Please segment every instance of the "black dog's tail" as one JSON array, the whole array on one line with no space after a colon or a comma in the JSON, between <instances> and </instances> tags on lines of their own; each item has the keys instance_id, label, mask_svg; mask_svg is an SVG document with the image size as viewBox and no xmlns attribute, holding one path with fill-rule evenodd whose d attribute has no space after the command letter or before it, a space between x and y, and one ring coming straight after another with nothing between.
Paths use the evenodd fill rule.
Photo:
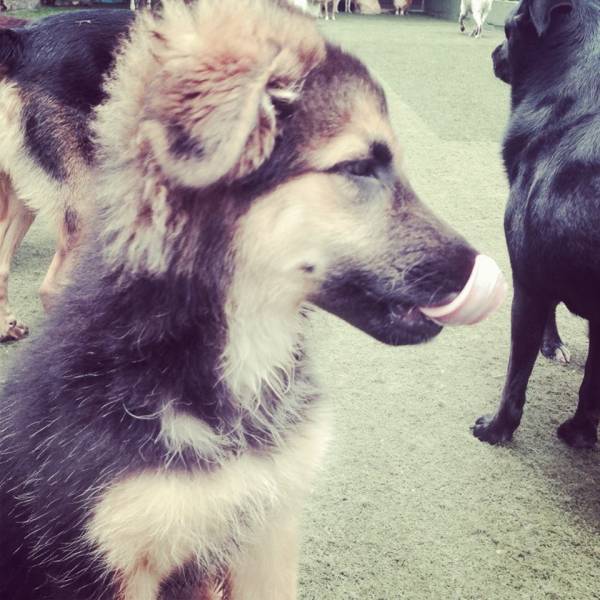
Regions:
<instances>
[{"instance_id":1,"label":"black dog's tail","mask_svg":"<svg viewBox=\"0 0 600 600\"><path fill-rule=\"evenodd\" d=\"M0 28L0 78L5 75L10 75L22 56L23 50L23 43L19 32L8 28Z\"/></svg>"}]
</instances>

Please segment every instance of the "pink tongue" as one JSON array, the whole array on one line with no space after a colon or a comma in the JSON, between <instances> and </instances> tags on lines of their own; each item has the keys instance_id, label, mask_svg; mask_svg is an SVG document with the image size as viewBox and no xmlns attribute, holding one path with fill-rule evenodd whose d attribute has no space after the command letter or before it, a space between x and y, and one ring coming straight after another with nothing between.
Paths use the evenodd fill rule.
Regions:
<instances>
[{"instance_id":1,"label":"pink tongue","mask_svg":"<svg viewBox=\"0 0 600 600\"><path fill-rule=\"evenodd\" d=\"M477 255L473 270L463 290L449 303L443 306L420 307L420 311L431 319L443 325L465 325L474 324L484 319L496 310L505 298L507 290L507 284L498 266L493 259L484 255Z\"/></svg>"}]
</instances>

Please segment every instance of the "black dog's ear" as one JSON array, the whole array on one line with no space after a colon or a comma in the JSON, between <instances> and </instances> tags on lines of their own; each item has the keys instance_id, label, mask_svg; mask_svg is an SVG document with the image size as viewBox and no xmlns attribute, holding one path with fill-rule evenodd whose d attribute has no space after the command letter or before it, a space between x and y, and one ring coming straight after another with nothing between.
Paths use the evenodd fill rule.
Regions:
<instances>
[{"instance_id":1,"label":"black dog's ear","mask_svg":"<svg viewBox=\"0 0 600 600\"><path fill-rule=\"evenodd\" d=\"M21 56L23 48L21 39L18 33L10 29L4 29L0 28L0 76L11 71Z\"/></svg>"},{"instance_id":2,"label":"black dog's ear","mask_svg":"<svg viewBox=\"0 0 600 600\"><path fill-rule=\"evenodd\" d=\"M547 31L551 23L552 13L558 9L566 9L569 11L573 9L573 0L530 0L529 7L530 16L533 24L537 32L540 37Z\"/></svg>"}]
</instances>

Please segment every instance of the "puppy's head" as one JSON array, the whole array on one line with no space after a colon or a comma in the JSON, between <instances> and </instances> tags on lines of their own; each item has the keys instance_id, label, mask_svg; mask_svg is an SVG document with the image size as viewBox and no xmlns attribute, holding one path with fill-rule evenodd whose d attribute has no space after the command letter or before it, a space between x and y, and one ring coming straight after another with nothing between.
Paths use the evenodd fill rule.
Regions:
<instances>
[{"instance_id":1,"label":"puppy's head","mask_svg":"<svg viewBox=\"0 0 600 600\"><path fill-rule=\"evenodd\" d=\"M172 269L191 277L205 277L206 266L225 254L228 262L221 272L232 275L224 294L230 331L255 323L251 346L238 346L248 361L247 347L255 348L269 329L260 323L260 315L286 322L297 317L299 305L308 300L343 318L382 341L395 344L421 342L441 330L416 307L445 304L462 290L473 269L476 251L422 205L404 173L401 150L389 120L384 92L358 60L324 41L311 20L283 3L265 0L243 0L235 3L206 0L192 7L167 4L163 17L148 17L136 27L109 86L110 99L99 111L97 130L104 157L105 180L102 195L110 200L110 248L114 260L155 276Z\"/></svg>"}]
</instances>

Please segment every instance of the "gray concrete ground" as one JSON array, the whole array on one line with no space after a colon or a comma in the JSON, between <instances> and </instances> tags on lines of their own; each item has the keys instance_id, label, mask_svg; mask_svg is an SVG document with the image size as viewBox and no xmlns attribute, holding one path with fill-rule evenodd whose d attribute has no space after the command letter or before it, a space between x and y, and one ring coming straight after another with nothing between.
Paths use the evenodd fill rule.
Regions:
<instances>
[{"instance_id":1,"label":"gray concrete ground","mask_svg":"<svg viewBox=\"0 0 600 600\"><path fill-rule=\"evenodd\" d=\"M311 338L320 377L331 401L336 435L303 517L301 600L475 600L600 599L598 580L600 560L600 470L598 450L577 451L564 447L554 435L555 427L573 411L586 353L585 325L562 310L559 325L574 354L573 364L565 367L540 359L532 377L526 415L513 443L504 447L490 447L475 440L468 429L478 415L495 409L503 381L509 342L509 304L480 327L445 330L434 342L421 347L388 348L326 314L315 315ZM501 137L508 110L508 90L492 76L489 54L502 35L489 27L479 41L460 35L454 24L412 15L405 19L389 17L341 17L334 23L321 24L328 36L362 57L385 86L393 121L405 149L408 172L420 196L509 273L502 231L502 215L507 189L499 154ZM42 313L35 293L52 254L52 237L43 224L37 222L15 261L11 291L19 316L35 327ZM0 346L0 367L5 368L15 346Z\"/></svg>"}]
</instances>

